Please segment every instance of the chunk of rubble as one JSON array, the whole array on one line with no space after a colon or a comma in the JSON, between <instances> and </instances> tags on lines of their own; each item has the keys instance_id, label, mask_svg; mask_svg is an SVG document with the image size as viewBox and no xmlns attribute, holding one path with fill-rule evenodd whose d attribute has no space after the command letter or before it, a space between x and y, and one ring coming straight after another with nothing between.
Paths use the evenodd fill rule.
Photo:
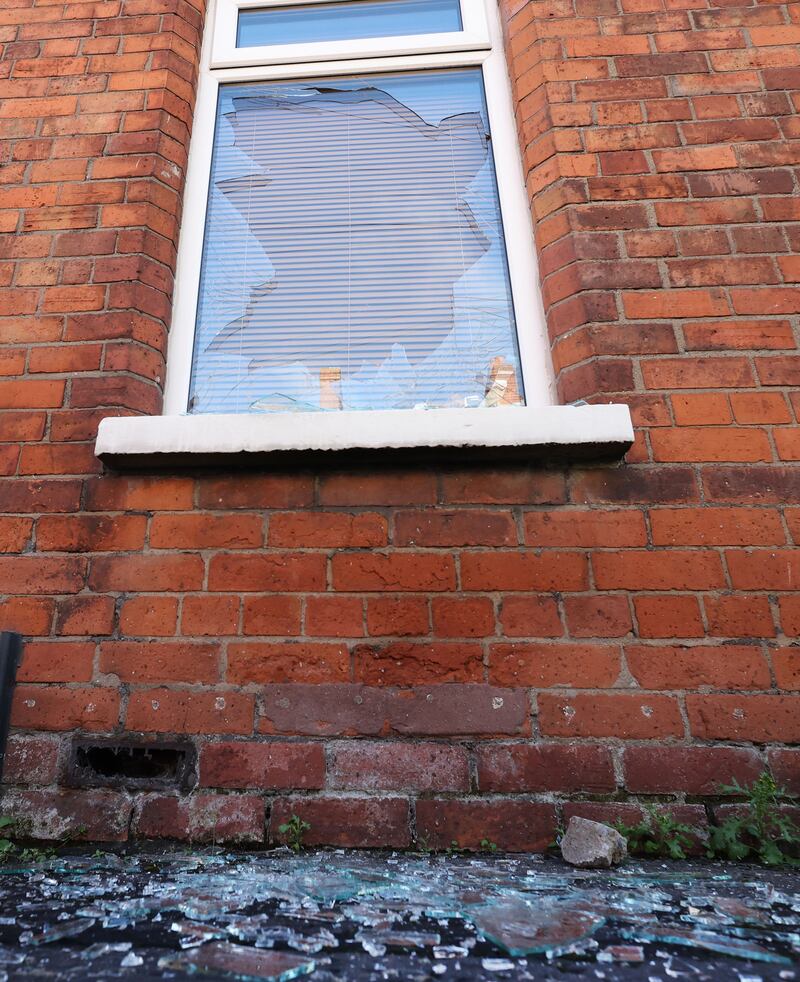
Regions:
<instances>
[{"instance_id":1,"label":"chunk of rubble","mask_svg":"<svg viewBox=\"0 0 800 982\"><path fill-rule=\"evenodd\" d=\"M570 820L566 834L562 838L560 846L563 859L571 865L581 868L609 868L623 862L627 856L627 844L625 838L614 829L604 824L579 817L573 816Z\"/></svg>"}]
</instances>

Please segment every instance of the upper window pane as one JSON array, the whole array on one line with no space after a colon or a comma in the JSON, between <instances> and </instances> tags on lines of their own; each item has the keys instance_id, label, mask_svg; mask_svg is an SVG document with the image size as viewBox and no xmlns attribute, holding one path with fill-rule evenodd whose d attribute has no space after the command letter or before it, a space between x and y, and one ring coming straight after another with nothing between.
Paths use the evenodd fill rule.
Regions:
<instances>
[{"instance_id":1,"label":"upper window pane","mask_svg":"<svg viewBox=\"0 0 800 982\"><path fill-rule=\"evenodd\" d=\"M477 68L275 83L227 83L220 87L202 265L190 402L192 412L250 412L495 406L523 401L509 278L481 74Z\"/></svg>"},{"instance_id":2,"label":"upper window pane","mask_svg":"<svg viewBox=\"0 0 800 982\"><path fill-rule=\"evenodd\" d=\"M237 31L237 47L276 45L415 35L460 31L462 27L459 0L349 0L345 2L321 4L306 4L240 10Z\"/></svg>"}]
</instances>

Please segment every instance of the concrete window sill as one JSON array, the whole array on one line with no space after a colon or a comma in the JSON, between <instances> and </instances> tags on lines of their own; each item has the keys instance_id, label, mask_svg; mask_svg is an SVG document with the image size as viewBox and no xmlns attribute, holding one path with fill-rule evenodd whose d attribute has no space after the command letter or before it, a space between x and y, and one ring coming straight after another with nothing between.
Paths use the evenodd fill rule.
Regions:
<instances>
[{"instance_id":1,"label":"concrete window sill","mask_svg":"<svg viewBox=\"0 0 800 982\"><path fill-rule=\"evenodd\" d=\"M389 453L415 459L440 459L443 455L473 458L542 458L576 459L621 457L631 445L634 437L629 408L623 404L465 409L412 410L248 415L194 415L150 417L112 417L101 420L95 452L105 462L119 469L141 466L230 462L263 463L292 458L359 456Z\"/></svg>"}]
</instances>

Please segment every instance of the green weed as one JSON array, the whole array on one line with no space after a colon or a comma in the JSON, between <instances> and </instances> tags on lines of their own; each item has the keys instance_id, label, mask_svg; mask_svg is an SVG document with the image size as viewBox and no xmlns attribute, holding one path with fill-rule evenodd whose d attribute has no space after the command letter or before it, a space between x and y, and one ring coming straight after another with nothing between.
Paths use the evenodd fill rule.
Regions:
<instances>
[{"instance_id":1,"label":"green weed","mask_svg":"<svg viewBox=\"0 0 800 982\"><path fill-rule=\"evenodd\" d=\"M722 824L710 826L707 855L711 858L725 858L731 860L753 860L769 866L787 865L800 866L800 827L789 817L781 813L781 806L796 804L797 800L776 783L773 777L766 771L748 787L740 785L736 780L720 787L720 792L744 798L742 815L728 817Z\"/></svg>"},{"instance_id":2,"label":"green weed","mask_svg":"<svg viewBox=\"0 0 800 982\"><path fill-rule=\"evenodd\" d=\"M311 830L311 825L293 813L288 821L278 826L278 831L286 839L286 844L293 852L298 853L302 850L305 836L307 832Z\"/></svg>"}]
</instances>

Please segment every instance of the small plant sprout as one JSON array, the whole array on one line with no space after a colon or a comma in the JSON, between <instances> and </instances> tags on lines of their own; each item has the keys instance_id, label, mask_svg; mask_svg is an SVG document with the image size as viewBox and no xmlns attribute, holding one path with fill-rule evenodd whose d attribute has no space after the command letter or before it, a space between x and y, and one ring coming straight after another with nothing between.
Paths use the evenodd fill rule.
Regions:
<instances>
[{"instance_id":1,"label":"small plant sprout","mask_svg":"<svg viewBox=\"0 0 800 982\"><path fill-rule=\"evenodd\" d=\"M16 849L13 842L9 837L12 833L15 824L13 819L0 816L0 863L10 858Z\"/></svg>"},{"instance_id":2,"label":"small plant sprout","mask_svg":"<svg viewBox=\"0 0 800 982\"><path fill-rule=\"evenodd\" d=\"M295 814L292 814L288 821L279 825L278 828L279 833L285 838L287 846L294 852L298 853L302 850L304 838L307 832L311 830L311 825Z\"/></svg>"},{"instance_id":3,"label":"small plant sprout","mask_svg":"<svg viewBox=\"0 0 800 982\"><path fill-rule=\"evenodd\" d=\"M692 827L677 821L668 812L659 810L653 805L647 805L642 819L636 825L628 825L620 821L614 823L614 827L626 838L629 852L674 859L686 859L686 851L691 845L696 832Z\"/></svg>"},{"instance_id":4,"label":"small plant sprout","mask_svg":"<svg viewBox=\"0 0 800 982\"><path fill-rule=\"evenodd\" d=\"M777 784L772 776L765 771L748 787L742 786L734 779L732 784L720 786L720 792L744 798L741 814L726 818L721 824L711 826L707 854L711 858L758 861L769 866L785 865L800 866L800 827L787 815L782 812L782 806L797 804L797 799Z\"/></svg>"}]
</instances>

